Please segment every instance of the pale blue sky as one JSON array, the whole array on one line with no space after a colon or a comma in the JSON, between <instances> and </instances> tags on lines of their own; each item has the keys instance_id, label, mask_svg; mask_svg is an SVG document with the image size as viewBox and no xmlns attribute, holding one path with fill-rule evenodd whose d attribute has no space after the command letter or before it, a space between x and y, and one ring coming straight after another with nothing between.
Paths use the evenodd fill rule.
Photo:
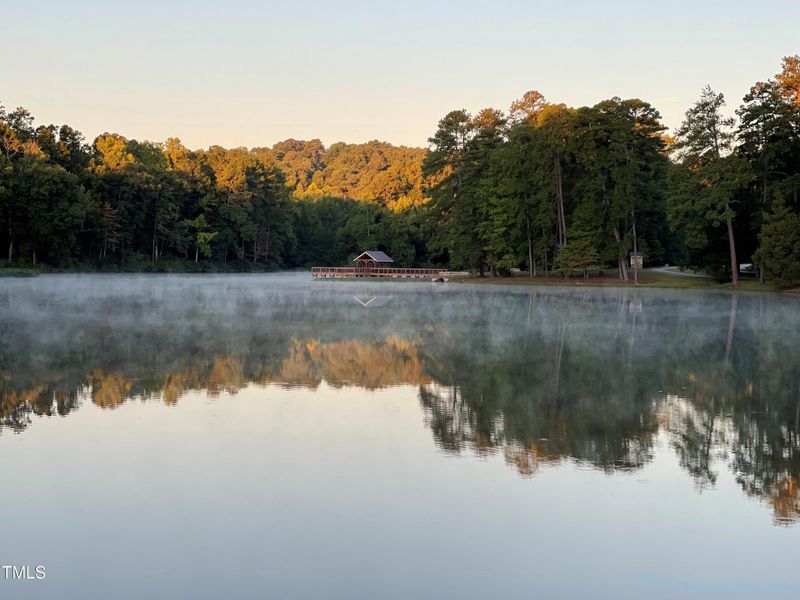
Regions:
<instances>
[{"instance_id":1,"label":"pale blue sky","mask_svg":"<svg viewBox=\"0 0 800 600\"><path fill-rule=\"evenodd\" d=\"M137 139L161 140L176 135L189 147L270 145L288 137L354 142L379 139L398 144L423 145L447 111L462 107L472 111L488 106L504 109L527 89L539 89L548 99L580 107L614 95L641 98L654 104L672 129L706 83L725 93L732 110L753 82L778 72L782 55L800 53L800 1L642 1L448 2L406 0L398 2L197 0L190 2L151 1L125 2L4 0L0 9L4 52L0 74L0 101L8 107L27 106L41 122L67 123L83 131L89 140L106 129Z\"/></svg>"}]
</instances>

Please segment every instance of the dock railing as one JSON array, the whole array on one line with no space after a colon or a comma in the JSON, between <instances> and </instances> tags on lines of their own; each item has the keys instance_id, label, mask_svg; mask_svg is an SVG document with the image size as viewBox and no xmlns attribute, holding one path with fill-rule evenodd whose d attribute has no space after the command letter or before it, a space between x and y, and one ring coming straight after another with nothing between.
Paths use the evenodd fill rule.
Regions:
<instances>
[{"instance_id":1,"label":"dock railing","mask_svg":"<svg viewBox=\"0 0 800 600\"><path fill-rule=\"evenodd\" d=\"M409 278L419 278L440 277L445 270L439 269L417 268L373 267L362 267L349 266L345 267L312 267L311 272L313 278L351 278L374 277Z\"/></svg>"}]
</instances>

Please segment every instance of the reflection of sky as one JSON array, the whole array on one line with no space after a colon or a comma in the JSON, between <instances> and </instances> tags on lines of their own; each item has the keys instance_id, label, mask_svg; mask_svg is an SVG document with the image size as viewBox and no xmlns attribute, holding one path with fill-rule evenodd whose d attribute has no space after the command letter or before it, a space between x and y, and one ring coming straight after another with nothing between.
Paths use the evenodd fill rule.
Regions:
<instances>
[{"instance_id":1,"label":"reflection of sky","mask_svg":"<svg viewBox=\"0 0 800 600\"><path fill-rule=\"evenodd\" d=\"M16 390L33 390L43 400L80 388L80 405L64 417L35 417L19 436L9 427L0 432L0 452L5 466L0 508L9 518L0 538L0 559L47 564L48 580L29 592L85 589L91 571L106 597L139 597L151 578L173 596L220 597L232 589L286 597L495 597L529 597L531 589L546 597L606 597L621 586L632 597L681 597L680 590L708 590L708 597L788 590L790 543L797 544L800 527L775 527L774 490L797 481L796 394L800 316L792 296L706 293L659 290L498 287L454 284L312 282L307 273L245 276L48 276L0 283L0 400ZM385 306L366 309L353 298L390 298ZM708 455L716 482L704 487ZM704 452L708 422L714 426L710 452ZM757 501L734 479L736 468Z\"/></svg>"},{"instance_id":2,"label":"reflection of sky","mask_svg":"<svg viewBox=\"0 0 800 600\"><path fill-rule=\"evenodd\" d=\"M5 465L1 505L4 516L2 560L47 564L46 582L1 585L15 598L82 597L142 598L155 589L163 597L387 598L448 597L670 598L694 596L740 598L793 589L799 528L773 528L762 506L746 500L724 468L714 489L698 494L661 435L654 460L639 471L611 476L567 463L523 479L505 465L501 453L478 459L456 459L437 451L425 426L416 388L401 386L372 392L350 387L336 389L323 385L316 391L254 386L214 399L193 391L176 407L130 402L111 412L88 404L65 420L45 419L22 436L0 436L0 449Z\"/></svg>"}]
</instances>

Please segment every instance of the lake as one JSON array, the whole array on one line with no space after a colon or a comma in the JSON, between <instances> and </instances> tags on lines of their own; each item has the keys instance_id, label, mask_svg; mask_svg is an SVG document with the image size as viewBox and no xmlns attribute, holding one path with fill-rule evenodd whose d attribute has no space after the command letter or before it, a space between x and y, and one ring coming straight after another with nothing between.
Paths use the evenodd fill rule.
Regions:
<instances>
[{"instance_id":1,"label":"lake","mask_svg":"<svg viewBox=\"0 0 800 600\"><path fill-rule=\"evenodd\" d=\"M540 287L392 282L311 281L307 272L269 275L55 275L0 281L0 454L2 458L0 563L46 567L45 580L0 581L0 598L640 598L744 598L796 593L800 534L800 297L625 288Z\"/></svg>"}]
</instances>

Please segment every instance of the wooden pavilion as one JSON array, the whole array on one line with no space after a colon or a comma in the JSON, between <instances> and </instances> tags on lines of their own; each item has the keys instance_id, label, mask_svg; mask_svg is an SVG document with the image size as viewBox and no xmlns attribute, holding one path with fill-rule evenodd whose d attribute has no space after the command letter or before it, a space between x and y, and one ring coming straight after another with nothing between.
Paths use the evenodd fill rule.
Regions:
<instances>
[{"instance_id":1,"label":"wooden pavilion","mask_svg":"<svg viewBox=\"0 0 800 600\"><path fill-rule=\"evenodd\" d=\"M372 272L374 269L394 263L394 260L385 253L378 250L368 250L363 252L352 261L356 264L356 269L363 272L368 273Z\"/></svg>"},{"instance_id":2,"label":"wooden pavilion","mask_svg":"<svg viewBox=\"0 0 800 600\"><path fill-rule=\"evenodd\" d=\"M393 259L384 252L377 250L367 250L358 255L353 261L354 265L345 267L312 267L311 272L313 278L357 278L368 277L373 278L380 277L403 278L439 278L443 272L439 269L401 268L387 266L394 263Z\"/></svg>"}]
</instances>

